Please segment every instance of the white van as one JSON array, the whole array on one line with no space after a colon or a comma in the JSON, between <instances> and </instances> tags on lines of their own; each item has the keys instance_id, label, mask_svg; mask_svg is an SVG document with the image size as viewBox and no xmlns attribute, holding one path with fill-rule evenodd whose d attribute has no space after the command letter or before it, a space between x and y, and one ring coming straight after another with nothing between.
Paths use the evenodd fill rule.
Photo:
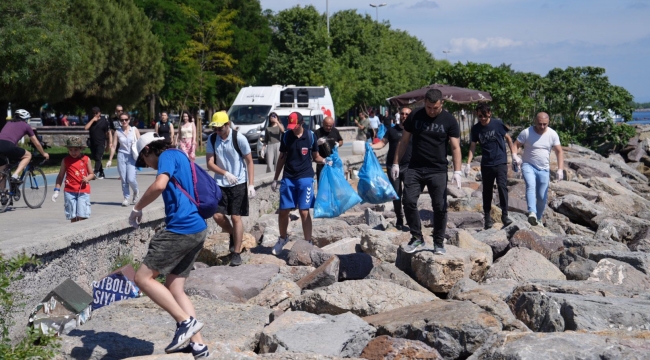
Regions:
<instances>
[{"instance_id":1,"label":"white van","mask_svg":"<svg viewBox=\"0 0 650 360\"><path fill-rule=\"evenodd\" d=\"M263 133L270 113L277 112L281 109L294 109L305 109L311 111L320 110L324 116L335 117L334 106L329 89L323 86L316 86L275 85L256 87L250 86L241 89L229 110L228 115L233 128L247 137L253 153L256 153L258 140ZM312 122L309 127L313 129L316 125L321 126L322 118L319 122Z\"/></svg>"},{"instance_id":2,"label":"white van","mask_svg":"<svg viewBox=\"0 0 650 360\"><path fill-rule=\"evenodd\" d=\"M315 131L320 127L325 116L322 110L305 108L291 108L286 107L282 108L278 108L275 112L286 130L289 115L293 112L299 112L303 117L303 127ZM256 150L251 150L255 153L257 153L259 163L266 163L265 157L261 155L262 145L262 141L265 135L265 130L263 130L262 130L256 144ZM268 126L268 118L264 124L264 129Z\"/></svg>"}]
</instances>

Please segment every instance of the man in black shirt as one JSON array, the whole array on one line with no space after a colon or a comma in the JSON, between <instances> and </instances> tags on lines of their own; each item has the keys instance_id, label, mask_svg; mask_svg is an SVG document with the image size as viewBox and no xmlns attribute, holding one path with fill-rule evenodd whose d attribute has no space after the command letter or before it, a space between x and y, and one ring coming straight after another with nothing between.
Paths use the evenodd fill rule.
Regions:
<instances>
[{"instance_id":1,"label":"man in black shirt","mask_svg":"<svg viewBox=\"0 0 650 360\"><path fill-rule=\"evenodd\" d=\"M388 129L381 142L372 145L373 149L378 150L383 148L387 143L390 147L386 156L386 169L392 184L399 198L397 200L393 200L394 210L397 219L395 227L399 230L404 230L404 223L402 207L402 199L404 178L411 156L412 147L411 142L399 162L399 176L395 178L391 175L391 171L398 145L402 137L403 131L402 125L398 124L393 127L390 126L391 118L385 118L384 126ZM400 111L401 118L405 120L411 112L411 108L403 107Z\"/></svg>"},{"instance_id":2,"label":"man in black shirt","mask_svg":"<svg viewBox=\"0 0 650 360\"><path fill-rule=\"evenodd\" d=\"M450 113L443 109L442 93L437 89L430 89L425 96L425 107L411 114L404 125L404 130L391 169L391 177L399 177L400 168L399 161L405 152L412 135L413 136L412 155L404 181L404 196L403 200L405 215L412 237L408 245L403 248L405 252L412 253L424 244L417 202L424 186L427 186L432 203L434 228L433 232L434 254L445 254L444 241L447 218L447 142L451 147L454 171L453 179L459 188L461 184L461 167L460 132L457 120Z\"/></svg>"},{"instance_id":3,"label":"man in black shirt","mask_svg":"<svg viewBox=\"0 0 650 360\"><path fill-rule=\"evenodd\" d=\"M468 162L465 171L466 177L469 172L471 163L477 143L480 143L482 151L481 168L483 191L482 190L483 202L483 209L485 218L484 225L484 229L491 229L494 223L490 216L490 211L493 195L493 187L496 178L499 196L499 204L502 211L502 222L506 227L512 223L508 216L507 161L506 149L504 139L506 140L511 151L514 154L512 138L508 134L509 130L500 119L491 119L491 106L485 103L478 105L476 110L479 123L472 126L470 135L471 141L468 158Z\"/></svg>"},{"instance_id":4,"label":"man in black shirt","mask_svg":"<svg viewBox=\"0 0 650 360\"><path fill-rule=\"evenodd\" d=\"M89 146L91 151L91 158L95 161L94 168L94 174L98 179L102 179L105 177L102 164L102 160L108 139L108 144L112 144L112 135L110 129L110 125L108 120L101 116L101 110L97 107L92 107L93 116L85 126L85 130L89 130L89 138L90 142Z\"/></svg>"},{"instance_id":5,"label":"man in black shirt","mask_svg":"<svg viewBox=\"0 0 650 360\"><path fill-rule=\"evenodd\" d=\"M343 140L338 130L334 126L334 120L332 117L326 116L323 121L322 127L315 131L315 135L318 140L317 141L319 155L323 158L330 156L333 148L338 147L343 145ZM320 174L324 166L324 165L318 163L316 168L317 174L317 179L320 179Z\"/></svg>"}]
</instances>

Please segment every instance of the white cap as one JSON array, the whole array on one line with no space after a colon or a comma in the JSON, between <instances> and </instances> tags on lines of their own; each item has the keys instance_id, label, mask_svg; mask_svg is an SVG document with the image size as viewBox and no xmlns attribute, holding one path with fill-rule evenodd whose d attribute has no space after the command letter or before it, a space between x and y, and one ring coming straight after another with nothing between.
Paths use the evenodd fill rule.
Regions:
<instances>
[{"instance_id":1,"label":"white cap","mask_svg":"<svg viewBox=\"0 0 650 360\"><path fill-rule=\"evenodd\" d=\"M142 135L141 135L136 144L137 156L138 154L137 161L137 166L144 166L140 157L141 152L146 146L155 141L161 140L165 140L165 138L160 136L154 132L148 132Z\"/></svg>"}]
</instances>

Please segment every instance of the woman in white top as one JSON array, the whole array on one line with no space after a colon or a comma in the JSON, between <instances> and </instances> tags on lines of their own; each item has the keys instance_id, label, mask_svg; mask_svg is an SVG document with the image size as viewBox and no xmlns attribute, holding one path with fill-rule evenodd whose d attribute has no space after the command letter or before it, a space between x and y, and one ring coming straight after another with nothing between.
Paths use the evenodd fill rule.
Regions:
<instances>
[{"instance_id":1,"label":"woman in white top","mask_svg":"<svg viewBox=\"0 0 650 360\"><path fill-rule=\"evenodd\" d=\"M196 126L191 115L187 111L183 111L181 115L181 124L179 127L178 135L178 139L177 143L180 149L189 157L191 161L195 161L195 153L197 145L196 130Z\"/></svg>"},{"instance_id":2,"label":"woman in white top","mask_svg":"<svg viewBox=\"0 0 650 360\"><path fill-rule=\"evenodd\" d=\"M134 204L137 202L139 195L138 185L136 179L136 161L132 155L132 148L139 138L140 134L137 128L130 126L130 115L125 112L120 115L120 128L116 130L116 134L113 138L110 150L110 155L106 167L110 167L119 141L119 147L117 156L118 170L121 180L122 190L124 199L121 206L129 206L129 186L133 191L133 196L130 203Z\"/></svg>"}]
</instances>

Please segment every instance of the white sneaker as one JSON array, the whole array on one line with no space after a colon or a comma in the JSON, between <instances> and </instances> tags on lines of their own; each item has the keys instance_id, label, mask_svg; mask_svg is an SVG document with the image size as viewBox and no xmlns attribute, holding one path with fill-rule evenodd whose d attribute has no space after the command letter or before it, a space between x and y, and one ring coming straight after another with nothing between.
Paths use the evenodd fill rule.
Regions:
<instances>
[{"instance_id":1,"label":"white sneaker","mask_svg":"<svg viewBox=\"0 0 650 360\"><path fill-rule=\"evenodd\" d=\"M127 198L125 198L121 205L124 207L128 206L129 204L129 199Z\"/></svg>"},{"instance_id":2,"label":"white sneaker","mask_svg":"<svg viewBox=\"0 0 650 360\"><path fill-rule=\"evenodd\" d=\"M131 204L134 205L136 204L139 199L139 191L140 190L136 191L133 195Z\"/></svg>"},{"instance_id":3,"label":"white sneaker","mask_svg":"<svg viewBox=\"0 0 650 360\"><path fill-rule=\"evenodd\" d=\"M531 212L528 215L528 220L529 224L533 225L534 226L538 225L538 223L537 218L535 213Z\"/></svg>"},{"instance_id":4,"label":"white sneaker","mask_svg":"<svg viewBox=\"0 0 650 360\"><path fill-rule=\"evenodd\" d=\"M276 243L273 247L272 252L273 255L277 255L281 253L283 249L283 247L287 244L288 240L288 235L286 238L278 237L278 239Z\"/></svg>"}]
</instances>

